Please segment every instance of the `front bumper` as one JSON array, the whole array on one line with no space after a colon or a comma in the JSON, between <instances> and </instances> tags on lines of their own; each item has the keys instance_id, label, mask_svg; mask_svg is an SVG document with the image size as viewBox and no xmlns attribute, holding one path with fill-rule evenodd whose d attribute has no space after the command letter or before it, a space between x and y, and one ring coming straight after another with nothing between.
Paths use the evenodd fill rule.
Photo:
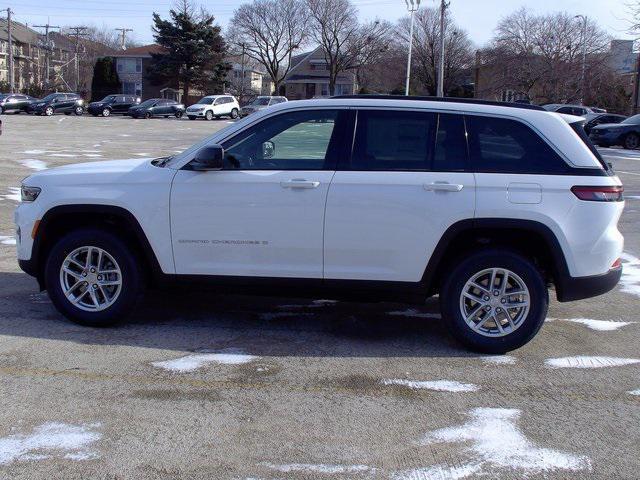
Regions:
<instances>
[{"instance_id":1,"label":"front bumper","mask_svg":"<svg viewBox=\"0 0 640 480\"><path fill-rule=\"evenodd\" d=\"M612 290L618 284L622 274L622 266L610 269L607 273L601 275L597 275L585 277L566 277L556 284L557 299L561 302L569 302L598 296L606 293Z\"/></svg>"},{"instance_id":2,"label":"front bumper","mask_svg":"<svg viewBox=\"0 0 640 480\"><path fill-rule=\"evenodd\" d=\"M184 113L189 117L204 117L206 112L204 111L206 110L190 111L188 110Z\"/></svg>"}]
</instances>

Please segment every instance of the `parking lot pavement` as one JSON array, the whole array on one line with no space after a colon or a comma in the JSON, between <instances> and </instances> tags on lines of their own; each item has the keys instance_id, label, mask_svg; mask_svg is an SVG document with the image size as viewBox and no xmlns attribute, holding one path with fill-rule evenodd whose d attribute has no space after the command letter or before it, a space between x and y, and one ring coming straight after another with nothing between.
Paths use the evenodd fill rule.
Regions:
<instances>
[{"instance_id":1,"label":"parking lot pavement","mask_svg":"<svg viewBox=\"0 0 640 480\"><path fill-rule=\"evenodd\" d=\"M622 284L608 296L567 304L552 302L547 323L534 342L509 355L495 358L462 352L444 332L435 300L421 306L390 304L361 304L289 298L249 298L188 290L147 293L129 323L116 329L90 329L71 324L54 311L45 293L39 293L34 280L19 272L11 239L16 186L31 170L81 161L164 155L180 150L226 123L100 118L2 116L5 128L0 141L0 408L0 478L73 478L358 479L567 478L638 479L640 434L640 230L640 154L602 149L624 181L628 201L620 226L626 238L625 274Z\"/></svg>"}]
</instances>

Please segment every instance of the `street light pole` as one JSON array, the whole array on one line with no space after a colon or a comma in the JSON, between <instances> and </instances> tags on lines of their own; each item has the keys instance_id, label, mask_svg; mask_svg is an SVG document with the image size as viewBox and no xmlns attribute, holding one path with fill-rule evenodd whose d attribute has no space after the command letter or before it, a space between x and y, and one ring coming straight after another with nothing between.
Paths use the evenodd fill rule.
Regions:
<instances>
[{"instance_id":1,"label":"street light pole","mask_svg":"<svg viewBox=\"0 0 640 480\"><path fill-rule=\"evenodd\" d=\"M444 78L445 56L445 22L446 10L448 7L450 2L446 2L445 0L441 0L440 13L440 44L439 67L438 72L437 95L439 97L444 97Z\"/></svg>"},{"instance_id":2,"label":"street light pole","mask_svg":"<svg viewBox=\"0 0 640 480\"><path fill-rule=\"evenodd\" d=\"M582 19L582 37L581 41L582 45L582 60L581 83L581 92L580 105L584 105L585 92L586 88L586 39L587 21L587 17L583 15L577 15L574 17Z\"/></svg>"},{"instance_id":3,"label":"street light pole","mask_svg":"<svg viewBox=\"0 0 640 480\"><path fill-rule=\"evenodd\" d=\"M409 89L411 69L412 49L413 38L414 20L414 14L418 9L420 5L420 0L405 0L407 8L410 13L410 29L409 48L407 65L407 69L405 91L405 95L408 96L409 94Z\"/></svg>"}]
</instances>

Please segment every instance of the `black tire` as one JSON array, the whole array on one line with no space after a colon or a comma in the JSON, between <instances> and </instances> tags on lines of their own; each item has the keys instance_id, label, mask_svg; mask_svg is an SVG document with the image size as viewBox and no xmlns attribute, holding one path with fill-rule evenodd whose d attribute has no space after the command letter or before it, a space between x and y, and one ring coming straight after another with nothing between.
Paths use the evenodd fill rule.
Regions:
<instances>
[{"instance_id":1,"label":"black tire","mask_svg":"<svg viewBox=\"0 0 640 480\"><path fill-rule=\"evenodd\" d=\"M147 119L151 119L152 115L150 112L146 112L144 115L144 118Z\"/></svg>"},{"instance_id":2,"label":"black tire","mask_svg":"<svg viewBox=\"0 0 640 480\"><path fill-rule=\"evenodd\" d=\"M4 114L4 110L1 106L0 109L0 114Z\"/></svg>"},{"instance_id":3,"label":"black tire","mask_svg":"<svg viewBox=\"0 0 640 480\"><path fill-rule=\"evenodd\" d=\"M44 115L48 116L52 116L55 113L53 107L49 107L51 106L47 107L46 107L44 111Z\"/></svg>"},{"instance_id":4,"label":"black tire","mask_svg":"<svg viewBox=\"0 0 640 480\"><path fill-rule=\"evenodd\" d=\"M104 108L102 112L102 116L105 117L109 117L111 113L111 110L108 108Z\"/></svg>"},{"instance_id":5,"label":"black tire","mask_svg":"<svg viewBox=\"0 0 640 480\"><path fill-rule=\"evenodd\" d=\"M181 119L183 115L183 112L179 111L178 110L175 114L175 116L177 119Z\"/></svg>"},{"instance_id":6,"label":"black tire","mask_svg":"<svg viewBox=\"0 0 640 480\"><path fill-rule=\"evenodd\" d=\"M74 109L74 112L76 116L79 116L83 115L84 111L84 108L80 106L79 106Z\"/></svg>"},{"instance_id":7,"label":"black tire","mask_svg":"<svg viewBox=\"0 0 640 480\"><path fill-rule=\"evenodd\" d=\"M67 234L58 241L50 251L46 260L44 276L46 288L53 304L59 312L74 322L91 327L106 327L115 325L123 320L133 309L142 289L142 272L135 255L120 238L105 230L93 229L80 229ZM60 280L60 269L67 255L76 249L83 246L99 247L109 253L119 265L122 273L122 285L120 293L113 304L109 307L100 311L85 311L71 304L63 292Z\"/></svg>"},{"instance_id":8,"label":"black tire","mask_svg":"<svg viewBox=\"0 0 640 480\"><path fill-rule=\"evenodd\" d=\"M205 113L205 120L209 121L213 120L214 116L213 112L210 110Z\"/></svg>"},{"instance_id":9,"label":"black tire","mask_svg":"<svg viewBox=\"0 0 640 480\"><path fill-rule=\"evenodd\" d=\"M440 294L440 302L442 315L452 335L461 343L471 350L484 353L501 354L521 347L530 341L541 328L547 315L549 299L545 282L541 274L532 261L513 251L504 249L486 249L470 254L454 266L446 278ZM460 302L462 291L467 281L479 272L490 268L502 268L507 269L519 276L529 291L529 311L514 331L503 336L486 336L473 330L466 322L461 311Z\"/></svg>"},{"instance_id":10,"label":"black tire","mask_svg":"<svg viewBox=\"0 0 640 480\"><path fill-rule=\"evenodd\" d=\"M237 119L239 115L239 112L237 108L233 108L230 115L231 119Z\"/></svg>"},{"instance_id":11,"label":"black tire","mask_svg":"<svg viewBox=\"0 0 640 480\"><path fill-rule=\"evenodd\" d=\"M640 145L640 137L638 134L634 133L630 133L625 136L623 143L623 147L626 149L637 149Z\"/></svg>"}]
</instances>

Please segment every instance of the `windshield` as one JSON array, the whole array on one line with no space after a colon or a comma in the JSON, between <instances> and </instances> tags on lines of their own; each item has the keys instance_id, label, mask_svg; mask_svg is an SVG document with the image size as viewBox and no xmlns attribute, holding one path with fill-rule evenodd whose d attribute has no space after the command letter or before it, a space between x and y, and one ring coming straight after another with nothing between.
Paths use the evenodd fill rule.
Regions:
<instances>
[{"instance_id":1,"label":"windshield","mask_svg":"<svg viewBox=\"0 0 640 480\"><path fill-rule=\"evenodd\" d=\"M640 124L640 114L629 117L621 122L621 123L626 124Z\"/></svg>"},{"instance_id":2,"label":"windshield","mask_svg":"<svg viewBox=\"0 0 640 480\"><path fill-rule=\"evenodd\" d=\"M156 101L155 99L151 99L146 101L145 101L139 104L140 107L148 107L153 105L157 102Z\"/></svg>"},{"instance_id":3,"label":"windshield","mask_svg":"<svg viewBox=\"0 0 640 480\"><path fill-rule=\"evenodd\" d=\"M267 97L258 97L250 104L260 106L268 105L270 99Z\"/></svg>"},{"instance_id":4,"label":"windshield","mask_svg":"<svg viewBox=\"0 0 640 480\"><path fill-rule=\"evenodd\" d=\"M116 96L114 95L109 95L101 100L101 102L106 103L110 102L115 100Z\"/></svg>"},{"instance_id":5,"label":"windshield","mask_svg":"<svg viewBox=\"0 0 640 480\"><path fill-rule=\"evenodd\" d=\"M58 97L60 95L53 93L55 94L50 94L43 98L42 99L43 102L45 102L53 100L53 99Z\"/></svg>"},{"instance_id":6,"label":"windshield","mask_svg":"<svg viewBox=\"0 0 640 480\"><path fill-rule=\"evenodd\" d=\"M196 103L199 104L209 105L213 104L215 98L205 97L201 99Z\"/></svg>"}]
</instances>

